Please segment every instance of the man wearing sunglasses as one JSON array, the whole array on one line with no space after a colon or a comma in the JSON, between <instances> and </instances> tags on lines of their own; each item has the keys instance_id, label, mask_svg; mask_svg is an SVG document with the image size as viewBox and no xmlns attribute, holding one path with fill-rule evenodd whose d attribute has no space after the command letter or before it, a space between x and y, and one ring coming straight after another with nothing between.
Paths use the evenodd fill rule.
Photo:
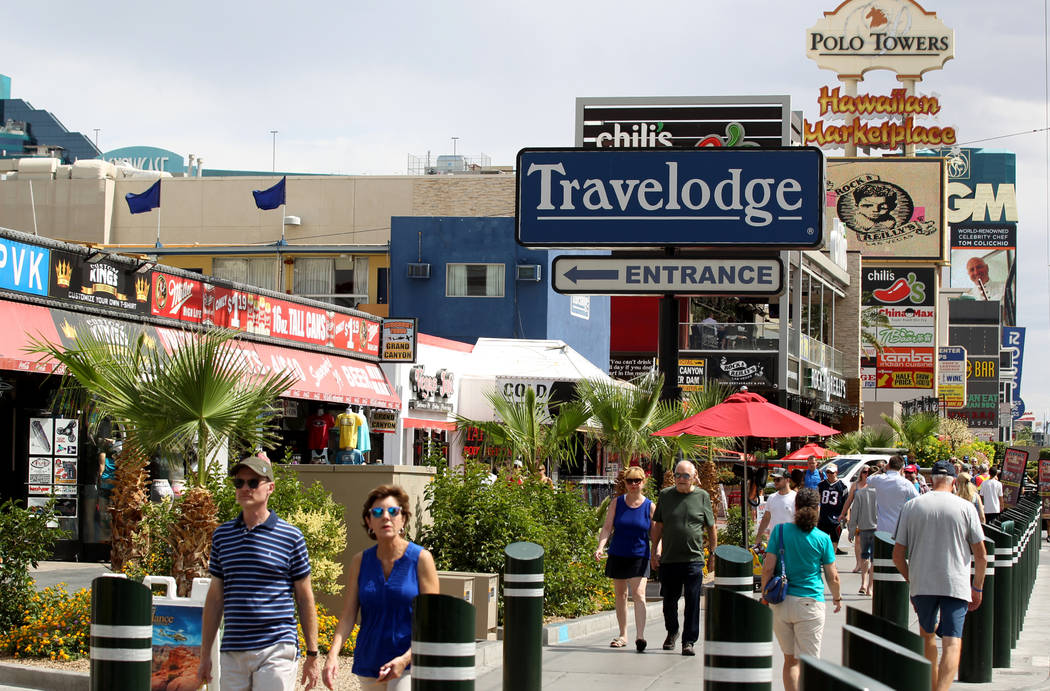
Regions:
<instances>
[{"instance_id":1,"label":"man wearing sunglasses","mask_svg":"<svg viewBox=\"0 0 1050 691\"><path fill-rule=\"evenodd\" d=\"M684 591L685 605L682 627L682 655L695 656L694 646L699 637L700 596L703 577L704 555L703 534L706 529L712 558L717 545L717 536L710 497L707 492L696 485L696 468L691 461L680 461L675 468L675 485L662 490L652 519L651 536L651 562L654 569L659 567L666 634L663 650L673 650L679 634L678 602Z\"/></svg>"},{"instance_id":2,"label":"man wearing sunglasses","mask_svg":"<svg viewBox=\"0 0 1050 691\"><path fill-rule=\"evenodd\" d=\"M268 509L268 500L275 488L272 464L263 456L249 456L230 469L231 481L236 490L236 500L242 511L238 517L219 526L213 534L209 568L212 578L203 611L201 658L197 685L210 681L212 674L211 649L224 614L225 624L220 653L222 689L271 689L289 691L294 690L298 644L295 613L298 606L306 647L306 660L301 681L308 690L317 684L320 669L318 657L318 625L311 583L309 558L302 533Z\"/></svg>"}]
</instances>

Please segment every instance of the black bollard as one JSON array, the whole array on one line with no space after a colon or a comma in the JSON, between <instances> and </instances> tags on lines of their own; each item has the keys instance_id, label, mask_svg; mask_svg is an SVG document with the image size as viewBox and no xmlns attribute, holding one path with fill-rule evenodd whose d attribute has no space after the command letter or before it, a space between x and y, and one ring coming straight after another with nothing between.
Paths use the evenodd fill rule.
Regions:
<instances>
[{"instance_id":1,"label":"black bollard","mask_svg":"<svg viewBox=\"0 0 1050 691\"><path fill-rule=\"evenodd\" d=\"M737 592L748 593L755 592L755 580L753 572L753 558L751 552L738 546L724 544L717 547L715 551L715 572L714 583L715 587L726 588Z\"/></svg>"},{"instance_id":2,"label":"black bollard","mask_svg":"<svg viewBox=\"0 0 1050 691\"><path fill-rule=\"evenodd\" d=\"M1009 668L1011 664L1011 647L1012 595L1013 591L1011 557L1013 539L1008 529L985 525L984 533L995 542L995 549L989 560L989 566L994 563L996 584L993 605L993 668Z\"/></svg>"},{"instance_id":3,"label":"black bollard","mask_svg":"<svg viewBox=\"0 0 1050 691\"><path fill-rule=\"evenodd\" d=\"M411 683L412 691L472 691L475 687L475 607L463 599L448 595L424 594L416 597L413 604Z\"/></svg>"},{"instance_id":4,"label":"black bollard","mask_svg":"<svg viewBox=\"0 0 1050 691\"><path fill-rule=\"evenodd\" d=\"M800 664L799 687L802 691L892 691L892 688L858 672L836 664L807 655L799 656Z\"/></svg>"},{"instance_id":5,"label":"black bollard","mask_svg":"<svg viewBox=\"0 0 1050 691\"><path fill-rule=\"evenodd\" d=\"M705 594L704 650L704 677L703 688L707 691L771 691L773 650L772 635L772 611L748 594L720 587L708 589Z\"/></svg>"},{"instance_id":6,"label":"black bollard","mask_svg":"<svg viewBox=\"0 0 1050 691\"><path fill-rule=\"evenodd\" d=\"M542 631L544 596L543 547L529 542L516 542L505 547L504 598L503 685L504 691L539 691L541 687L542 665Z\"/></svg>"},{"instance_id":7,"label":"black bollard","mask_svg":"<svg viewBox=\"0 0 1050 691\"><path fill-rule=\"evenodd\" d=\"M911 610L909 599L909 585L893 563L892 556L895 542L891 534L881 531L874 534L873 579L874 583L872 607L872 613L907 629Z\"/></svg>"},{"instance_id":8,"label":"black bollard","mask_svg":"<svg viewBox=\"0 0 1050 691\"><path fill-rule=\"evenodd\" d=\"M992 680L995 601L997 581L994 562L989 562L982 590L982 602L979 608L967 613L962 634L960 663L958 670L959 681L965 683L987 683ZM984 542L987 554L994 554L994 540L987 537ZM975 565L971 562L971 576L975 575Z\"/></svg>"},{"instance_id":9,"label":"black bollard","mask_svg":"<svg viewBox=\"0 0 1050 691\"><path fill-rule=\"evenodd\" d=\"M149 691L151 687L152 659L152 596L149 587L122 577L103 576L93 579L92 586L90 640L90 678L92 691Z\"/></svg>"},{"instance_id":10,"label":"black bollard","mask_svg":"<svg viewBox=\"0 0 1050 691\"><path fill-rule=\"evenodd\" d=\"M843 664L850 669L860 672L898 691L928 691L931 687L932 671L930 661L923 656L871 633L846 624L843 628Z\"/></svg>"},{"instance_id":11,"label":"black bollard","mask_svg":"<svg viewBox=\"0 0 1050 691\"><path fill-rule=\"evenodd\" d=\"M919 654L924 654L924 644L921 636L884 618L870 614L860 609L847 606L846 611L846 624L859 628Z\"/></svg>"}]
</instances>

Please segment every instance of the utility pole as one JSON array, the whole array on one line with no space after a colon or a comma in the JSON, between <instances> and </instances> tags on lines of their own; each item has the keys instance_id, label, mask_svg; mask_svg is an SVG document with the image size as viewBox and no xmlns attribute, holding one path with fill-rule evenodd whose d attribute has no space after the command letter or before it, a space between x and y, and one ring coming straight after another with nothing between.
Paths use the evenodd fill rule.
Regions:
<instances>
[{"instance_id":1,"label":"utility pole","mask_svg":"<svg viewBox=\"0 0 1050 691\"><path fill-rule=\"evenodd\" d=\"M276 172L276 137L278 133L278 130L271 130L270 132L272 136L272 172Z\"/></svg>"}]
</instances>

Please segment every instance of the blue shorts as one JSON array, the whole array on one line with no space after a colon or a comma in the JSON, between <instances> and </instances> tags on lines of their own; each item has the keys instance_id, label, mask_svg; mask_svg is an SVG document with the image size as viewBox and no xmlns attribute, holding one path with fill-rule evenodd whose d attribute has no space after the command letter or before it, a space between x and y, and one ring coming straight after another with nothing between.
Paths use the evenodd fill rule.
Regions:
<instances>
[{"instance_id":1,"label":"blue shorts","mask_svg":"<svg viewBox=\"0 0 1050 691\"><path fill-rule=\"evenodd\" d=\"M873 530L860 530L859 533L858 538L860 545L860 560L871 560L873 554L874 538L876 530L872 529Z\"/></svg>"},{"instance_id":2,"label":"blue shorts","mask_svg":"<svg viewBox=\"0 0 1050 691\"><path fill-rule=\"evenodd\" d=\"M918 617L920 626L927 634L932 632L941 637L961 638L966 614L970 603L965 600L946 596L926 595L911 596L911 600ZM936 620L939 612L939 624Z\"/></svg>"}]
</instances>

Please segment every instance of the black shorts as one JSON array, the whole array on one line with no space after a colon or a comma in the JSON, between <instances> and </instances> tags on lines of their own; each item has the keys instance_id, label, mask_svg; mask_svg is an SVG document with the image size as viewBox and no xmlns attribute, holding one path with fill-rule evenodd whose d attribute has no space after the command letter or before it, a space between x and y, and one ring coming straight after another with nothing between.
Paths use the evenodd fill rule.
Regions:
<instances>
[{"instance_id":1,"label":"black shorts","mask_svg":"<svg viewBox=\"0 0 1050 691\"><path fill-rule=\"evenodd\" d=\"M622 557L609 554L605 566L605 575L610 578L617 579L627 579L643 577L648 578L650 574L650 562L648 558L644 557Z\"/></svg>"},{"instance_id":2,"label":"black shorts","mask_svg":"<svg viewBox=\"0 0 1050 691\"><path fill-rule=\"evenodd\" d=\"M831 537L833 544L838 542L842 531L842 526L838 523L832 523L828 521L823 521L818 523L818 528L829 535Z\"/></svg>"}]
</instances>

